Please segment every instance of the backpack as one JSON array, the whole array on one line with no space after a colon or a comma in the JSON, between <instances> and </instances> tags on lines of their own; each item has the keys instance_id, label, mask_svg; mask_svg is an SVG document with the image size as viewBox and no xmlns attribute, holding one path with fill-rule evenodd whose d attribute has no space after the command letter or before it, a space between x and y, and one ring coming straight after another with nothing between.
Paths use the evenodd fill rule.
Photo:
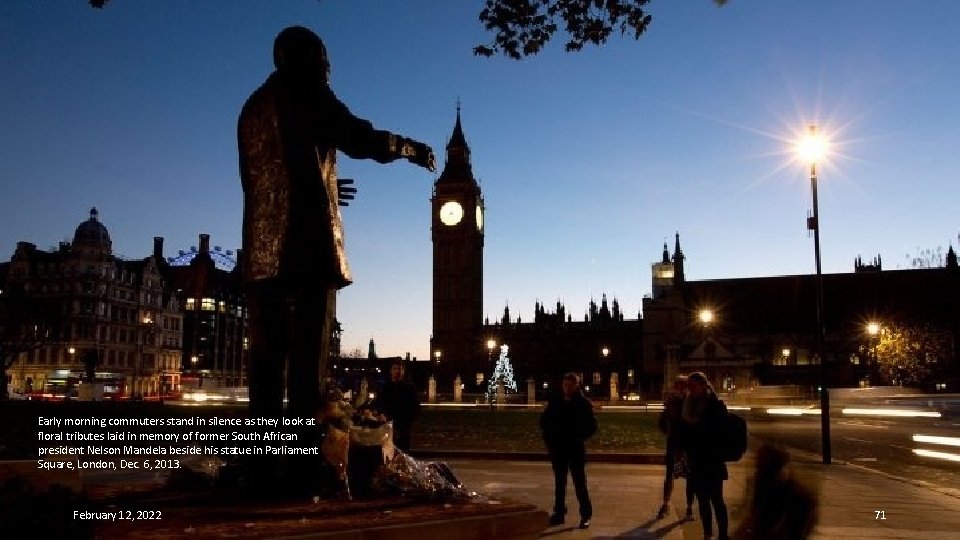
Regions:
<instances>
[{"instance_id":1,"label":"backpack","mask_svg":"<svg viewBox=\"0 0 960 540\"><path fill-rule=\"evenodd\" d=\"M727 412L724 416L723 428L720 434L720 452L724 461L729 462L735 462L740 460L746 451L747 447L747 425L744 418L736 414Z\"/></svg>"}]
</instances>

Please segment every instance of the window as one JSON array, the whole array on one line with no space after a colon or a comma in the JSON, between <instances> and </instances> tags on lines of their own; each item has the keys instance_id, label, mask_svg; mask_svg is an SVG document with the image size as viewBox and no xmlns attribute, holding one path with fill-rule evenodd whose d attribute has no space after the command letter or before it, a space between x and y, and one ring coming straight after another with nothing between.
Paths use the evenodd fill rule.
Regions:
<instances>
[{"instance_id":1,"label":"window","mask_svg":"<svg viewBox=\"0 0 960 540\"><path fill-rule=\"evenodd\" d=\"M206 311L215 311L215 300L211 298L203 298L201 302L201 310Z\"/></svg>"},{"instance_id":2,"label":"window","mask_svg":"<svg viewBox=\"0 0 960 540\"><path fill-rule=\"evenodd\" d=\"M600 372L594 372L593 375L593 384L598 385L602 383L602 373Z\"/></svg>"},{"instance_id":3,"label":"window","mask_svg":"<svg viewBox=\"0 0 960 540\"><path fill-rule=\"evenodd\" d=\"M226 305L225 301L221 300L220 302L219 300L219 312L221 313L225 313L226 311Z\"/></svg>"},{"instance_id":4,"label":"window","mask_svg":"<svg viewBox=\"0 0 960 540\"><path fill-rule=\"evenodd\" d=\"M483 383L484 379L484 373L480 372L476 372L476 384L479 385Z\"/></svg>"},{"instance_id":5,"label":"window","mask_svg":"<svg viewBox=\"0 0 960 540\"><path fill-rule=\"evenodd\" d=\"M628 369L627 374L628 383L629 385L633 385L635 383L634 378L634 370L632 369Z\"/></svg>"}]
</instances>

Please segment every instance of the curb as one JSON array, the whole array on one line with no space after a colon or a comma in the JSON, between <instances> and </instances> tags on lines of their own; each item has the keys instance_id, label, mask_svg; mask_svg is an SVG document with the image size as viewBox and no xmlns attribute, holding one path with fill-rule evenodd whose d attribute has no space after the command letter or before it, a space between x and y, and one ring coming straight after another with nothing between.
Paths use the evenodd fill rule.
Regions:
<instances>
[{"instance_id":1,"label":"curb","mask_svg":"<svg viewBox=\"0 0 960 540\"><path fill-rule=\"evenodd\" d=\"M544 452L500 452L478 451L432 450L421 450L413 449L410 455L416 458L437 459L488 460L525 461L529 462L538 461L548 462L550 460L548 454ZM643 453L587 453L587 462L594 463L636 464L651 465L665 465L665 458L663 454Z\"/></svg>"}]
</instances>

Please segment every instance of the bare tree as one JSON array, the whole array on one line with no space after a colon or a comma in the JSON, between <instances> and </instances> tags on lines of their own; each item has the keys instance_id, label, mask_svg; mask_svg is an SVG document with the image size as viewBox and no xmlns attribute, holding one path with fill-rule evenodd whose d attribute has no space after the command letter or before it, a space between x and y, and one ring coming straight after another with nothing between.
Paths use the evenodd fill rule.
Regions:
<instances>
[{"instance_id":1,"label":"bare tree","mask_svg":"<svg viewBox=\"0 0 960 540\"><path fill-rule=\"evenodd\" d=\"M38 349L51 339L51 315L45 306L45 302L29 298L21 286L9 286L0 291L0 371L0 400L5 400L9 398L7 371L11 368L21 355Z\"/></svg>"}]
</instances>

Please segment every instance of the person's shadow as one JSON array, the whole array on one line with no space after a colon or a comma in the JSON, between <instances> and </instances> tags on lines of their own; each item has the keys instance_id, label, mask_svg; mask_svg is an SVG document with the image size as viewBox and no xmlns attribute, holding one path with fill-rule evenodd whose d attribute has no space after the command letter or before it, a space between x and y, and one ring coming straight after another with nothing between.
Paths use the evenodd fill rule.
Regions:
<instances>
[{"instance_id":1,"label":"person's shadow","mask_svg":"<svg viewBox=\"0 0 960 540\"><path fill-rule=\"evenodd\" d=\"M650 527L654 526L659 520L653 518L635 528L613 536L599 536L593 537L593 540L655 540L664 537L672 531L687 522L685 518L681 518L651 530ZM541 534L539 538L543 538L576 530L576 526L572 526L554 530Z\"/></svg>"}]
</instances>

